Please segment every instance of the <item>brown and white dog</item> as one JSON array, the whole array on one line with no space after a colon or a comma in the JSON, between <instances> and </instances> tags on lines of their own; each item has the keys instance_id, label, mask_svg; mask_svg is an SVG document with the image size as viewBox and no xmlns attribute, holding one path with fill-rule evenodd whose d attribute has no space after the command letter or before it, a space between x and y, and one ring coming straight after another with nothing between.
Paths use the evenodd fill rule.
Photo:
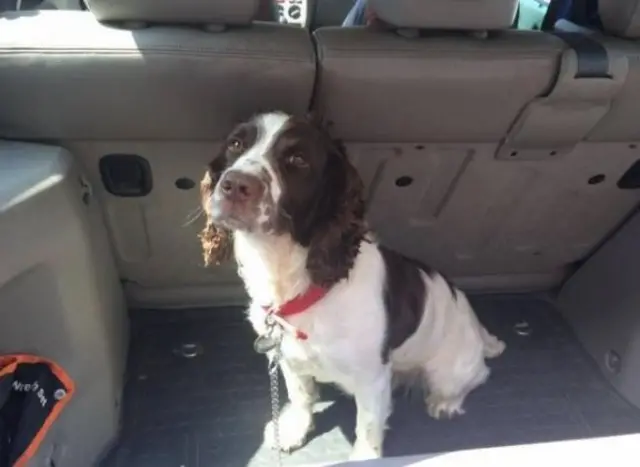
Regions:
<instances>
[{"instance_id":1,"label":"brown and white dog","mask_svg":"<svg viewBox=\"0 0 640 467\"><path fill-rule=\"evenodd\" d=\"M206 264L218 263L233 253L251 300L248 317L258 335L266 333L265 318L270 311L281 315L288 324L282 343L280 367L285 379L289 400L279 420L281 449L289 451L302 445L312 427L312 407L317 396L315 381L333 383L355 397L357 406L356 439L352 459L381 457L385 424L391 410L392 376L406 376L425 385L427 410L433 417L463 413L462 403L469 392L487 379L489 372L484 359L500 355L506 346L479 323L464 293L452 286L439 274L380 245L366 227L362 182L346 155L343 147L312 120L275 112L259 115L233 129L219 155L211 162L201 185L203 207L207 215L207 224L201 235ZM269 423L265 431L266 442L273 442L273 428Z\"/></svg>"}]
</instances>

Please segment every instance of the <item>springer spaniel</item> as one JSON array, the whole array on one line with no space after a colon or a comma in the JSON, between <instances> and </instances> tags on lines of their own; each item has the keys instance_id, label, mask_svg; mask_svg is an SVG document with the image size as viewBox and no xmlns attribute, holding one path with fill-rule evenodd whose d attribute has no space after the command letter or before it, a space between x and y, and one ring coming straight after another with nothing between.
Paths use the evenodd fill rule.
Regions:
<instances>
[{"instance_id":1,"label":"springer spaniel","mask_svg":"<svg viewBox=\"0 0 640 467\"><path fill-rule=\"evenodd\" d=\"M208 220L201 237L206 265L216 264L234 254L251 301L247 316L259 336L267 333L266 318L269 313L281 314L284 325L280 364L290 401L281 413L279 423L281 449L287 451L300 447L313 427L312 407L317 397L315 381L333 383L355 398L357 407L356 438L352 460L381 457L383 437L391 407L392 381L419 383L427 389L426 405L430 416L462 414L464 397L490 375L484 359L500 355L506 346L482 327L463 292L452 286L442 275L379 244L366 226L363 184L342 147L312 120L279 113L265 113L235 127L218 155L210 164L201 184L202 204ZM273 428L269 422L265 430L265 440L273 444Z\"/></svg>"}]
</instances>

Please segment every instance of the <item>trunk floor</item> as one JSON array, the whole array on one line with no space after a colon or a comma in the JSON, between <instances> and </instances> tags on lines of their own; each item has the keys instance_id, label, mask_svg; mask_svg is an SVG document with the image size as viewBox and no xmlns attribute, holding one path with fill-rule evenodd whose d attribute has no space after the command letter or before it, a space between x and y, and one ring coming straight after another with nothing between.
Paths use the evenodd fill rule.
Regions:
<instances>
[{"instance_id":1,"label":"trunk floor","mask_svg":"<svg viewBox=\"0 0 640 467\"><path fill-rule=\"evenodd\" d=\"M163 311L136 311L132 313L132 338L127 385L125 389L123 427L120 442L103 463L103 467L161 467L250 466L275 465L274 453L262 446L262 430L270 415L269 389L265 358L252 351L253 332L238 308L222 309ZM466 414L453 420L437 421L427 416L420 394L396 395L385 443L385 456L395 456L483 447L640 432L640 412L622 399L599 374L561 317L548 302L525 296L481 296L472 300L482 323L507 343L507 350L500 358L488 361L493 373L487 383L471 393L465 405ZM283 455L284 465L346 460L353 440L355 403L331 387L322 387L322 403L317 406L316 427L305 447L290 455ZM202 355L189 359L175 354L182 343L196 343L202 347ZM529 322L531 333L526 336L517 335L513 326L522 321Z\"/></svg>"}]
</instances>

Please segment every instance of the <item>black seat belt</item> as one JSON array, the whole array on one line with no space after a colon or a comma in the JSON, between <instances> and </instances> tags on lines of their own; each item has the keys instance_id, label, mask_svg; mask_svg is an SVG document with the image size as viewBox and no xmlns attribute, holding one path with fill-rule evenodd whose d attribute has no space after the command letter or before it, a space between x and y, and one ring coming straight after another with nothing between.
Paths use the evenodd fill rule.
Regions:
<instances>
[{"instance_id":1,"label":"black seat belt","mask_svg":"<svg viewBox=\"0 0 640 467\"><path fill-rule=\"evenodd\" d=\"M555 31L550 33L561 39L575 51L577 59L577 68L575 78L611 78L609 71L609 58L607 50L603 45L594 38L578 32L571 32Z\"/></svg>"},{"instance_id":2,"label":"black seat belt","mask_svg":"<svg viewBox=\"0 0 640 467\"><path fill-rule=\"evenodd\" d=\"M551 0L542 22L541 25L541 31L548 31L553 30L554 26L558 19L558 15L561 7L564 0Z\"/></svg>"}]
</instances>

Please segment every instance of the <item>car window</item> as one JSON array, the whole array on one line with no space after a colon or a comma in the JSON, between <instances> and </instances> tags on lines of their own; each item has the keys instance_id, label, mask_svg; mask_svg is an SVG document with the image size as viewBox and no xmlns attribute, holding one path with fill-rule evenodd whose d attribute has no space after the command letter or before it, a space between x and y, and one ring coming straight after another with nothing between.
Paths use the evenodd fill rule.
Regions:
<instances>
[{"instance_id":1,"label":"car window","mask_svg":"<svg viewBox=\"0 0 640 467\"><path fill-rule=\"evenodd\" d=\"M519 0L519 10L517 22L517 29L530 30L540 30L542 25L543 20L548 9L549 8L550 0Z\"/></svg>"}]
</instances>

